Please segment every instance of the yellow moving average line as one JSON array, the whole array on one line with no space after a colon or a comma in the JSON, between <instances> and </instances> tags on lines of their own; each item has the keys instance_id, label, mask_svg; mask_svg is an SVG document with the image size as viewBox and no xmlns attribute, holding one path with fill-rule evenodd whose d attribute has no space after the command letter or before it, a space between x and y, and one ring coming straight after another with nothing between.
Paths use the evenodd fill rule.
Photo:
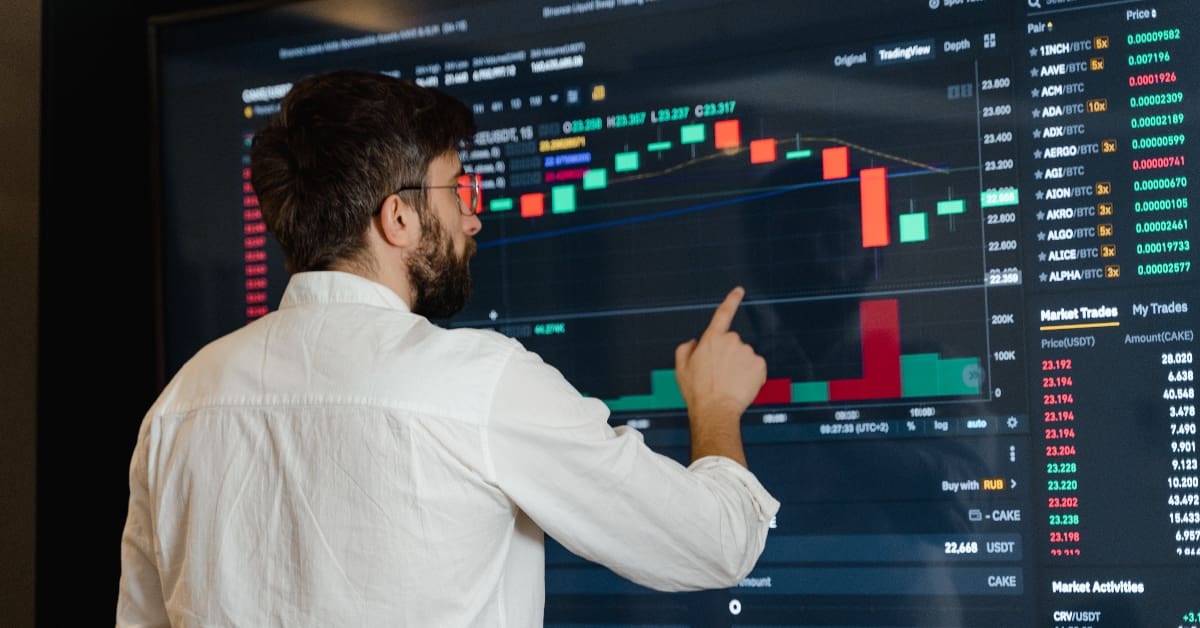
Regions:
<instances>
[{"instance_id":1,"label":"yellow moving average line","mask_svg":"<svg viewBox=\"0 0 1200 628\"><path fill-rule=\"evenodd\" d=\"M609 185L648 179L666 175L705 161L718 158L733 156L749 150L748 146L738 146L737 148L721 149L717 152L680 163L662 170L609 179ZM799 136L799 142L815 142L846 146L868 154L935 172L947 173L949 170L866 147L834 137L811 137ZM775 138L778 143L797 141L796 136L786 138Z\"/></svg>"}]
</instances>

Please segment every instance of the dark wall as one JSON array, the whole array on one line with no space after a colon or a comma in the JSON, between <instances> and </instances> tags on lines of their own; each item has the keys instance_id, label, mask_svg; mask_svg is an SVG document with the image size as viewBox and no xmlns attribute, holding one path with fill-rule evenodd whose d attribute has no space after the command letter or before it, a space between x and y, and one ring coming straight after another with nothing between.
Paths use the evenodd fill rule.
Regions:
<instances>
[{"instance_id":1,"label":"dark wall","mask_svg":"<svg viewBox=\"0 0 1200 628\"><path fill-rule=\"evenodd\" d=\"M92 0L43 0L41 187L38 303L36 621L41 626L112 625L119 574L119 541L128 500L127 469L139 422L156 395L154 333L154 240L150 188L147 20L150 15L230 5L234 3L194 0L137 0L129 2L96 2Z\"/></svg>"},{"instance_id":2,"label":"dark wall","mask_svg":"<svg viewBox=\"0 0 1200 628\"><path fill-rule=\"evenodd\" d=\"M0 335L0 541L0 621L12 628L27 628L34 625L35 462L36 406L36 333L39 81L40 0L7 0L0 7L0 130L5 149L0 152L0 320L4 323Z\"/></svg>"}]
</instances>

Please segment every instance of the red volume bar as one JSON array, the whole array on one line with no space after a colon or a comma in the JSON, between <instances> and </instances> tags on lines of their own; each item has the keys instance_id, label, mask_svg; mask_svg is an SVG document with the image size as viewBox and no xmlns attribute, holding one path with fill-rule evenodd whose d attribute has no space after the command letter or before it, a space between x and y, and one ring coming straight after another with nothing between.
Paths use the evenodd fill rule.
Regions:
<instances>
[{"instance_id":1,"label":"red volume bar","mask_svg":"<svg viewBox=\"0 0 1200 628\"><path fill-rule=\"evenodd\" d=\"M768 379L760 389L751 405L772 404L787 404L792 402L791 387L792 383L790 379L786 378L779 378L775 379Z\"/></svg>"},{"instance_id":2,"label":"red volume bar","mask_svg":"<svg viewBox=\"0 0 1200 628\"><path fill-rule=\"evenodd\" d=\"M887 170L883 167L860 170L860 187L862 226L862 244L864 248L870 248L887 246L890 242L890 234L888 210L888 193Z\"/></svg>"},{"instance_id":3,"label":"red volume bar","mask_svg":"<svg viewBox=\"0 0 1200 628\"><path fill-rule=\"evenodd\" d=\"M868 300L860 303L861 343L863 378L829 381L829 401L841 401L892 398L902 397L900 361L900 337L898 301L894 299Z\"/></svg>"}]
</instances>

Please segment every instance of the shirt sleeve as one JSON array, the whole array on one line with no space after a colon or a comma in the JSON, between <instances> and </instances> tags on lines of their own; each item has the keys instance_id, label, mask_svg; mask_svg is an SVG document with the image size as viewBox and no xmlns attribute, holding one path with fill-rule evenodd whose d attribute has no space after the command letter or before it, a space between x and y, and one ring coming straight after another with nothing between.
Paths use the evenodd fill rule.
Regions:
<instances>
[{"instance_id":1,"label":"shirt sleeve","mask_svg":"<svg viewBox=\"0 0 1200 628\"><path fill-rule=\"evenodd\" d=\"M127 518L121 541L121 572L115 624L119 627L139 628L166 627L170 625L165 607L155 548L148 480L148 428L151 421L147 420L143 425L130 465L130 497Z\"/></svg>"},{"instance_id":2,"label":"shirt sleeve","mask_svg":"<svg viewBox=\"0 0 1200 628\"><path fill-rule=\"evenodd\" d=\"M608 409L601 401L582 397L558 372L532 353L518 349L499 378L487 435L488 453L497 484L533 521L570 551L607 567L638 584L663 591L732 587L750 572L762 551L769 525L779 505L748 470L728 458L712 456L697 460L689 468L650 450L637 430L607 425Z\"/></svg>"}]
</instances>

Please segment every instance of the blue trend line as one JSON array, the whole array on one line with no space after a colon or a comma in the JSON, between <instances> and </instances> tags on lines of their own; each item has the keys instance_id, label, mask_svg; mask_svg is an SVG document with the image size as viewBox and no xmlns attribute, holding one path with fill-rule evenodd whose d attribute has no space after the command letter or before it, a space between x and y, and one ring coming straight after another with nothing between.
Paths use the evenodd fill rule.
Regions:
<instances>
[{"instance_id":1,"label":"blue trend line","mask_svg":"<svg viewBox=\"0 0 1200 628\"><path fill-rule=\"evenodd\" d=\"M480 250L501 246L606 228L621 226L676 216L738 203L772 197L801 189L838 184L859 180L859 176L831 180L827 180L797 184L774 190L674 209L656 213L557 229L540 233L509 237L479 243L476 247ZM920 170L897 173L889 173L888 178L895 178L928 174L939 174L944 172L932 172Z\"/></svg>"}]
</instances>

